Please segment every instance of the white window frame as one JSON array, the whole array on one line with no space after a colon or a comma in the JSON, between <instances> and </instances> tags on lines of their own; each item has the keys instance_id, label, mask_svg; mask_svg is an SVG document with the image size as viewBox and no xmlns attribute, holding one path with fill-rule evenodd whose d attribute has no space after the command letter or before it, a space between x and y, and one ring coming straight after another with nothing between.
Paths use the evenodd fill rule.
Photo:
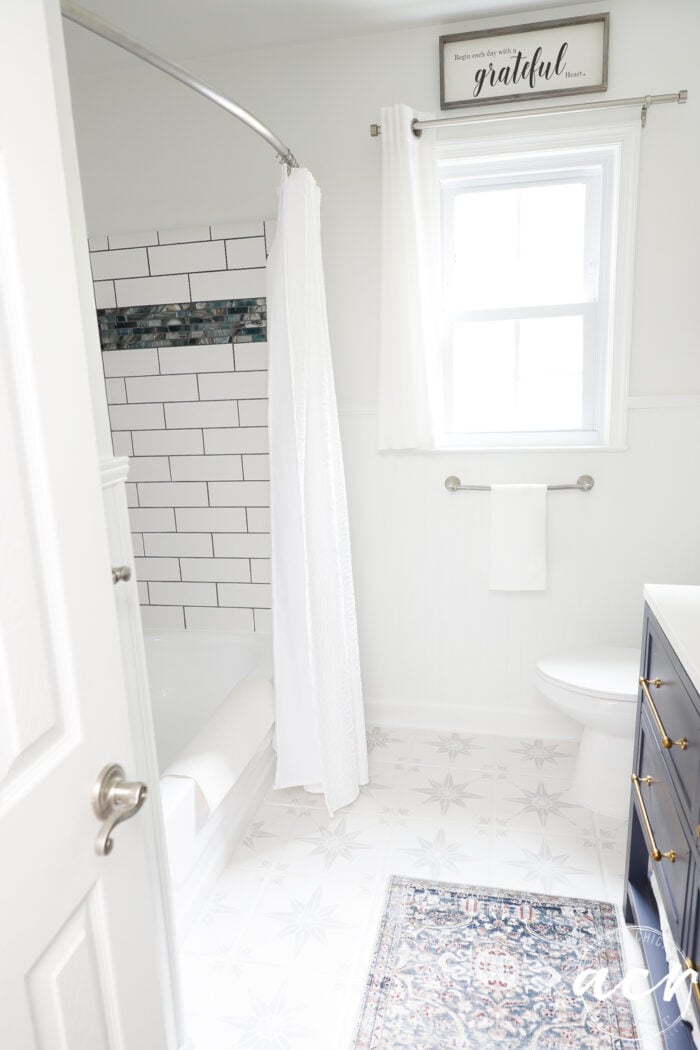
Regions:
<instances>
[{"instance_id":1,"label":"white window frame","mask_svg":"<svg viewBox=\"0 0 700 1050\"><path fill-rule=\"evenodd\" d=\"M587 415L585 429L569 431L482 433L452 431L449 415L451 355L446 344L452 326L443 313L443 375L445 385L438 445L445 450L551 449L617 449L626 447L627 407L640 132L639 122L601 121L599 114L594 121L581 121L578 127L552 127L551 121L562 118L535 118L538 126L522 130L522 121L509 121L510 129L466 140L462 137L437 144L439 178L444 205L459 187L495 179L512 185L530 171L532 180L539 180L548 169L554 182L563 178L554 170L568 168L577 179L596 157L603 160L604 168L600 201L601 242L607 242L608 251L601 250L598 307L585 311L596 332L586 331L587 372L596 388L594 397L585 397ZM443 258L448 257L451 232L443 224ZM503 310L488 311L503 317ZM523 317L528 310L516 310Z\"/></svg>"}]
</instances>

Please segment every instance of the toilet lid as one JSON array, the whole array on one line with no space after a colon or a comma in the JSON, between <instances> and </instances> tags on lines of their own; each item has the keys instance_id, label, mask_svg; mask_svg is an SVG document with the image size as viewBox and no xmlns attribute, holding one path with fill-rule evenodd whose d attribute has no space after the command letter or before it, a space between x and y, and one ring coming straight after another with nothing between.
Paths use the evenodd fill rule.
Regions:
<instances>
[{"instance_id":1,"label":"toilet lid","mask_svg":"<svg viewBox=\"0 0 700 1050\"><path fill-rule=\"evenodd\" d=\"M598 647L582 650L574 650L542 659L537 662L538 673L547 679L569 690L603 699L633 701L637 699L640 658L640 650L632 648L610 647Z\"/></svg>"}]
</instances>

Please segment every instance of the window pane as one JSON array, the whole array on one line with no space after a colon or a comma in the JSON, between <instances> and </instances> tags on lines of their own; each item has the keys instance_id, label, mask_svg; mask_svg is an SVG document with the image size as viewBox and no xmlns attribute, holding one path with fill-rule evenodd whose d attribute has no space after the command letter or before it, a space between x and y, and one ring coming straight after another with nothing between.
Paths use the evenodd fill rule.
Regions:
<instances>
[{"instance_id":1,"label":"window pane","mask_svg":"<svg viewBox=\"0 0 700 1050\"><path fill-rule=\"evenodd\" d=\"M583 425L583 317L577 316L545 317L513 321L461 322L454 325L452 351L453 430L467 432L505 432L580 429Z\"/></svg>"},{"instance_id":2,"label":"window pane","mask_svg":"<svg viewBox=\"0 0 700 1050\"><path fill-rule=\"evenodd\" d=\"M516 403L516 323L509 321L469 322L455 324L453 336L452 374L453 426L456 431L495 432L511 429Z\"/></svg>"},{"instance_id":3,"label":"window pane","mask_svg":"<svg viewBox=\"0 0 700 1050\"><path fill-rule=\"evenodd\" d=\"M586 186L583 182L545 183L526 186L471 190L459 194L454 201L454 222L455 268L451 285L447 290L447 308L451 310L479 309L578 302L584 300L584 265Z\"/></svg>"}]
</instances>

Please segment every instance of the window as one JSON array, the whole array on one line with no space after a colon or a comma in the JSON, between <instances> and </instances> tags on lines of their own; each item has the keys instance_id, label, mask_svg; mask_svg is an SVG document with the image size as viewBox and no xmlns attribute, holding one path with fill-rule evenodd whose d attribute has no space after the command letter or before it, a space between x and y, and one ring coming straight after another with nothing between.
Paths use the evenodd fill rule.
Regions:
<instances>
[{"instance_id":1,"label":"window","mask_svg":"<svg viewBox=\"0 0 700 1050\"><path fill-rule=\"evenodd\" d=\"M597 136L592 132L512 143L452 144L443 148L439 164L442 209L443 365L444 390L442 427L444 447L542 447L619 446L623 439L631 244L634 215L637 128L610 128ZM624 181L628 197L620 199Z\"/></svg>"}]
</instances>

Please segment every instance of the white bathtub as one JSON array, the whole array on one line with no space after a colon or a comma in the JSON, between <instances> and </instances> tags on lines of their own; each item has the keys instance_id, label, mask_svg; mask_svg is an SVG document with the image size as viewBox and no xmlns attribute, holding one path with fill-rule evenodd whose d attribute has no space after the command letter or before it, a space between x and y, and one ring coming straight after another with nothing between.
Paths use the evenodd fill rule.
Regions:
<instances>
[{"instance_id":1,"label":"white bathtub","mask_svg":"<svg viewBox=\"0 0 700 1050\"><path fill-rule=\"evenodd\" d=\"M146 630L144 634L156 743L161 774L161 793L177 923L181 933L186 932L271 784L273 775L272 716L256 729L253 739L245 740L245 768L222 802L211 813L194 779L169 773L169 768L224 703L235 688L235 703L240 706L255 702L253 683L247 684L249 676L271 678L271 639L267 635L175 630Z\"/></svg>"}]
</instances>

